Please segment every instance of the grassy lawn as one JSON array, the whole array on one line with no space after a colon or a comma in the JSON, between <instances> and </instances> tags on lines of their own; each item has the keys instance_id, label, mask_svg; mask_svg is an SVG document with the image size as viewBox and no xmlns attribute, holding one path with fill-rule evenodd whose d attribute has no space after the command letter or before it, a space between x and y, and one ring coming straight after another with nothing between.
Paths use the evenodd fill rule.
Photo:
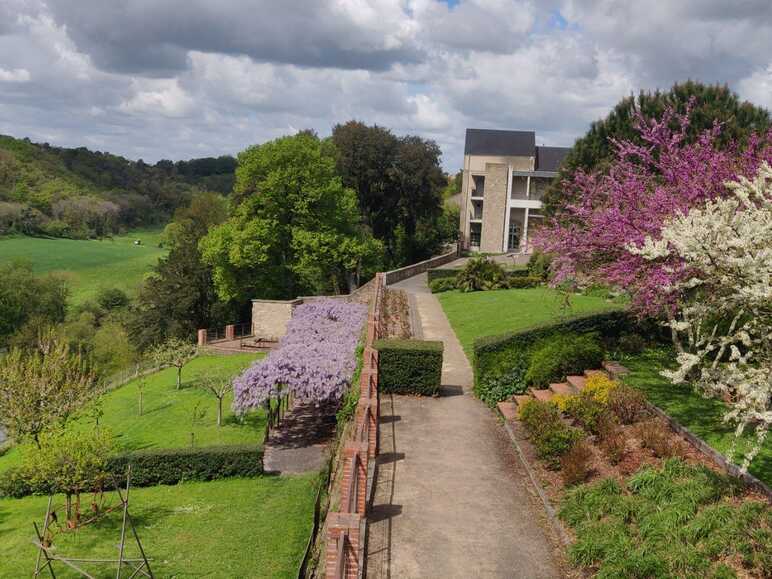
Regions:
<instances>
[{"instance_id":1,"label":"grassy lawn","mask_svg":"<svg viewBox=\"0 0 772 579\"><path fill-rule=\"evenodd\" d=\"M566 315L605 311L619 308L620 304L611 302L603 298L580 295L572 295L568 309L563 307L564 296L555 290L544 287L536 288L486 291L464 293L459 291L444 292L437 295L450 322L467 355L471 356L473 341L479 337L499 334L524 328Z\"/></svg>"},{"instance_id":2,"label":"grassy lawn","mask_svg":"<svg viewBox=\"0 0 772 579\"><path fill-rule=\"evenodd\" d=\"M169 368L146 377L146 385L143 392L143 416L138 415L138 389L136 380L108 393L103 397L101 405L103 412L99 423L110 429L116 436L118 446L125 450L136 450L149 448L172 448L189 446L193 411L197 404L206 414L196 422L195 430L195 445L200 446L263 442L265 420L262 412L250 413L242 423L236 420L231 411L232 392L228 394L224 402L224 422L222 427L216 427L216 398L203 390L195 387L197 380L206 375L234 376L264 354L245 353L225 356L208 355L195 358L183 370L183 384L180 390L175 389L176 369ZM13 448L0 458L0 471L20 463L24 446ZM93 425L93 417L83 417L76 423L78 427L89 428Z\"/></svg>"},{"instance_id":3,"label":"grassy lawn","mask_svg":"<svg viewBox=\"0 0 772 579\"><path fill-rule=\"evenodd\" d=\"M31 263L36 273L58 273L67 278L71 292L71 302L78 304L93 298L101 287L116 287L131 293L135 292L143 277L166 251L158 246L161 230L138 230L106 240L77 240L27 237L19 236L0 238L0 263L21 259ZM143 243L137 247L133 243L136 238Z\"/></svg>"},{"instance_id":4,"label":"grassy lawn","mask_svg":"<svg viewBox=\"0 0 772 579\"><path fill-rule=\"evenodd\" d=\"M295 576L308 539L312 522L316 475L227 480L136 489L131 492L130 509L154 573L158 577L248 577L287 578ZM46 510L47 497L29 497L22 499L0 499L0 577L29 577L34 570L36 550L30 542L33 537L32 521L42 521ZM78 532L53 539L60 553L88 558L116 558L120 532L120 514L112 513L95 525L83 527ZM85 569L99 572L98 577L115 576L115 567L90 565ZM56 569L57 577L76 577L60 563ZM133 556L138 553L133 542L128 542L127 555Z\"/></svg>"},{"instance_id":5,"label":"grassy lawn","mask_svg":"<svg viewBox=\"0 0 772 579\"><path fill-rule=\"evenodd\" d=\"M724 423L722 418L726 410L725 404L719 400L703 397L687 386L675 386L659 374L660 370L673 364L672 354L667 349L653 349L636 356L632 356L622 361L632 372L624 379L627 383L640 389L645 392L649 400L719 452L727 453L734 439L734 430L731 424ZM772 485L772 437L768 437L760 452L752 462L749 471L768 485ZM735 464L741 462L742 450L747 444L747 440L738 446L738 452L734 460Z\"/></svg>"}]
</instances>

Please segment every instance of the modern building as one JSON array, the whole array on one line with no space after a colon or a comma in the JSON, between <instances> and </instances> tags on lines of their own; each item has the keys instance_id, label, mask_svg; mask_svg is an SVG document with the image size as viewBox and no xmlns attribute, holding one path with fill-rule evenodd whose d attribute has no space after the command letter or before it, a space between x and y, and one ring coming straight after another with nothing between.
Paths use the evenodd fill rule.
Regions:
<instances>
[{"instance_id":1,"label":"modern building","mask_svg":"<svg viewBox=\"0 0 772 579\"><path fill-rule=\"evenodd\" d=\"M557 173L560 164L570 148L536 146L534 131L467 129L464 156L460 226L463 248L488 253L526 253L530 252L528 239L544 220L541 211L543 193Z\"/></svg>"}]
</instances>

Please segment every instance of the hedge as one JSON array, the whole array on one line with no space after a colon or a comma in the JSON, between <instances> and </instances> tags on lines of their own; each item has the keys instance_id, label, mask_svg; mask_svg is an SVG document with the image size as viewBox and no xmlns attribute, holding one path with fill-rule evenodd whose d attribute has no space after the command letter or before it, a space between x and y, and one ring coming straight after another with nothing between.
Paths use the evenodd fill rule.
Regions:
<instances>
[{"instance_id":1,"label":"hedge","mask_svg":"<svg viewBox=\"0 0 772 579\"><path fill-rule=\"evenodd\" d=\"M455 278L461 269L441 268L435 268L427 271L427 281L431 286L431 282L440 279ZM537 280L537 284L543 280L541 278L534 276L530 276L528 269L520 268L512 270L505 269L505 273L510 280L513 278L519 278L532 277Z\"/></svg>"},{"instance_id":2,"label":"hedge","mask_svg":"<svg viewBox=\"0 0 772 579\"><path fill-rule=\"evenodd\" d=\"M475 393L488 404L492 406L497 402L525 389L524 377L529 365L533 346L553 334L597 332L605 342L618 339L621 334L634 331L636 326L633 318L624 309L607 312L582 315L568 318L561 321L537 325L518 331L479 338L473 344L474 385Z\"/></svg>"},{"instance_id":3,"label":"hedge","mask_svg":"<svg viewBox=\"0 0 772 579\"><path fill-rule=\"evenodd\" d=\"M379 353L379 391L387 393L427 395L432 396L438 394L440 390L443 353L443 343L439 341L406 340L398 339L382 339L375 342L374 347Z\"/></svg>"},{"instance_id":4,"label":"hedge","mask_svg":"<svg viewBox=\"0 0 772 579\"><path fill-rule=\"evenodd\" d=\"M427 271L427 281L430 285L432 281L439 279L455 278L459 271L459 269L441 268L435 268Z\"/></svg>"},{"instance_id":5,"label":"hedge","mask_svg":"<svg viewBox=\"0 0 772 579\"><path fill-rule=\"evenodd\" d=\"M152 450L120 454L109 458L107 467L108 473L118 480L124 479L128 465L131 464L131 485L139 487L161 485L172 485L186 481L204 481L232 477L255 477L263 474L263 446L247 445L217 446ZM12 468L0 474L0 497L20 498L32 494L47 494L57 492L55 488L30 485L27 481L22 468Z\"/></svg>"}]
</instances>

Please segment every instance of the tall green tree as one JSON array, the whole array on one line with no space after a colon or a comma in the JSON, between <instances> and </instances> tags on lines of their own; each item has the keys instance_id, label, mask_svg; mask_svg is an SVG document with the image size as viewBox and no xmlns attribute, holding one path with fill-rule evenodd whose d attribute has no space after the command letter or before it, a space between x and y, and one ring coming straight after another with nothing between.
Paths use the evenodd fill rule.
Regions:
<instances>
[{"instance_id":1,"label":"tall green tree","mask_svg":"<svg viewBox=\"0 0 772 579\"><path fill-rule=\"evenodd\" d=\"M30 332L36 336L41 327L60 323L65 320L68 292L65 281L55 276L38 277L34 274L31 264L22 262L15 262L0 265L0 348L6 346L14 334L18 332L27 324L34 325Z\"/></svg>"},{"instance_id":2,"label":"tall green tree","mask_svg":"<svg viewBox=\"0 0 772 579\"><path fill-rule=\"evenodd\" d=\"M366 125L356 120L334 126L332 138L337 151L337 167L345 185L356 191L363 218L375 237L383 242L386 248L387 266L398 266L430 256L442 242L436 236L419 234L436 228L436 221L443 213L442 191L448 184L440 165L441 151L435 142L415 136L397 137L384 127Z\"/></svg>"},{"instance_id":3,"label":"tall green tree","mask_svg":"<svg viewBox=\"0 0 772 579\"><path fill-rule=\"evenodd\" d=\"M210 231L200 244L204 261L212 267L216 289L222 300L242 300L256 297L271 298L289 298L307 292L324 293L356 285L357 277L376 267L381 247L363 227L355 193L343 185L336 171L334 146L308 131L249 148L239 155L234 198L238 204L229 220Z\"/></svg>"},{"instance_id":4,"label":"tall green tree","mask_svg":"<svg viewBox=\"0 0 772 579\"><path fill-rule=\"evenodd\" d=\"M221 196L211 193L202 193L194 196L189 206L177 211L174 219L164 230L164 240L169 249L167 256L159 260L150 277L144 282L127 324L133 343L142 350L170 338L192 339L197 329L225 323L235 312L236 305L221 302L215 292L211 266L203 262L199 248L199 242L211 228L227 220L228 204Z\"/></svg>"},{"instance_id":5,"label":"tall green tree","mask_svg":"<svg viewBox=\"0 0 772 579\"><path fill-rule=\"evenodd\" d=\"M722 147L734 143L744 145L751 133L763 133L772 127L772 118L767 110L741 99L725 85L708 85L692 81L676 84L668 91L640 92L637 97L632 95L619 102L606 118L593 123L586 135L578 139L563 162L558 178L554 180L544 197L545 214L552 215L572 201L572 197L562 188L562 180L571 179L579 169L588 172L606 168L614 158L614 140L627 140L641 145L640 134L636 127L636 113L640 112L647 118L661 119L668 107L683 115L691 106L690 122L686 142L692 142L703 132L718 122L722 125L718 143Z\"/></svg>"}]
</instances>

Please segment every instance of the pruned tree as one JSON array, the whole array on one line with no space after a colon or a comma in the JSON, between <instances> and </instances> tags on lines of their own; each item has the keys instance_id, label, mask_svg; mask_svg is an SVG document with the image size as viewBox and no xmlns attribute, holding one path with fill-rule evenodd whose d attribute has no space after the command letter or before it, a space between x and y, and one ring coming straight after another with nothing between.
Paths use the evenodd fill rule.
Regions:
<instances>
[{"instance_id":1,"label":"pruned tree","mask_svg":"<svg viewBox=\"0 0 772 579\"><path fill-rule=\"evenodd\" d=\"M223 401L228 392L232 389L232 384L230 379L216 376L207 376L199 382L201 388L215 397L217 401L217 425L219 428L222 424L223 412Z\"/></svg>"},{"instance_id":2,"label":"pruned tree","mask_svg":"<svg viewBox=\"0 0 772 579\"><path fill-rule=\"evenodd\" d=\"M173 367L177 369L176 380L176 388L180 389L182 381L182 369L197 353L197 349L196 345L188 341L177 338L171 338L159 345L151 352L151 356L155 363L163 367Z\"/></svg>"},{"instance_id":3,"label":"pruned tree","mask_svg":"<svg viewBox=\"0 0 772 579\"><path fill-rule=\"evenodd\" d=\"M0 425L14 440L32 439L40 449L40 434L58 424L64 424L69 417L98 393L97 383L93 372L89 369L80 356L72 354L66 342L49 330L39 341L38 348L30 351L15 348L0 360Z\"/></svg>"}]
</instances>

